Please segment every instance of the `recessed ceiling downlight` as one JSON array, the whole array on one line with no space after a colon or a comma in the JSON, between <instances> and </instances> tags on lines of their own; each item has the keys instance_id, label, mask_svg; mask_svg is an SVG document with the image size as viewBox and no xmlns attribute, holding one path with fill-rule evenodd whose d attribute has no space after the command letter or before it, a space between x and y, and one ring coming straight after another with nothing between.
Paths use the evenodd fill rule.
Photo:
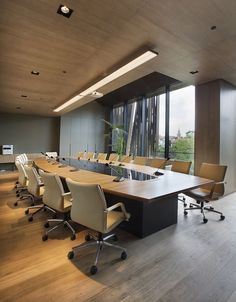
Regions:
<instances>
[{"instance_id":1,"label":"recessed ceiling downlight","mask_svg":"<svg viewBox=\"0 0 236 302\"><path fill-rule=\"evenodd\" d=\"M70 17L73 11L72 9L65 5L63 5L61 4L58 9L57 12L59 14L64 16L68 18Z\"/></svg>"},{"instance_id":2,"label":"recessed ceiling downlight","mask_svg":"<svg viewBox=\"0 0 236 302\"><path fill-rule=\"evenodd\" d=\"M64 5L64 6L61 7L61 11L65 14L69 13L69 11L70 11L68 7Z\"/></svg>"},{"instance_id":3,"label":"recessed ceiling downlight","mask_svg":"<svg viewBox=\"0 0 236 302\"><path fill-rule=\"evenodd\" d=\"M40 74L39 71L35 70L33 70L32 69L31 74L35 75L39 75Z\"/></svg>"}]
</instances>

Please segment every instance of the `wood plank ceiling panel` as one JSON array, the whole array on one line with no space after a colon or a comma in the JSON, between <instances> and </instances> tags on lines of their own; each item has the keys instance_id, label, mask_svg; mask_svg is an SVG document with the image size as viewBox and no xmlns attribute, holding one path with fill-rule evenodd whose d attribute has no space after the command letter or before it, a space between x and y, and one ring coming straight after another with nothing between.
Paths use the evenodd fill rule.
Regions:
<instances>
[{"instance_id":1,"label":"wood plank ceiling panel","mask_svg":"<svg viewBox=\"0 0 236 302\"><path fill-rule=\"evenodd\" d=\"M102 93L107 94L133 81L143 77L153 72L157 72L176 79L188 84L196 84L220 78L224 79L236 85L236 1L206 0L202 1L176 0L161 1L151 0L98 0L84 1L68 0L66 4L74 10L70 18L66 18L56 13L61 2L57 0L1 0L0 32L0 111L47 115L55 115L53 109L106 75L132 58L135 53L139 53L144 47L148 47L158 52L158 57L107 85L100 89ZM67 110L70 110L91 101L93 99L88 97ZM39 70L40 76L31 75L31 70ZM198 70L199 74L193 75L189 74L190 70ZM216 30L209 29L215 24ZM28 95L24 99L20 95ZM15 108L22 107L21 111Z\"/></svg>"}]
</instances>

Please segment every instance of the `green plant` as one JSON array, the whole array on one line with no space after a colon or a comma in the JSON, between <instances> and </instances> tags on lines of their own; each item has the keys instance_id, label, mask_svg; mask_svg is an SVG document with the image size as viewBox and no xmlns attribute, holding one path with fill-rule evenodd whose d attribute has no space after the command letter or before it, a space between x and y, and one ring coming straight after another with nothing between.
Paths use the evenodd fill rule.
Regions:
<instances>
[{"instance_id":1,"label":"green plant","mask_svg":"<svg viewBox=\"0 0 236 302\"><path fill-rule=\"evenodd\" d=\"M105 120L101 120L109 126L110 130L110 132L104 135L112 139L112 144L109 145L111 146L113 151L115 151L118 155L122 156L125 152L125 146L127 131L124 130L122 125L116 125L109 122Z\"/></svg>"}]
</instances>

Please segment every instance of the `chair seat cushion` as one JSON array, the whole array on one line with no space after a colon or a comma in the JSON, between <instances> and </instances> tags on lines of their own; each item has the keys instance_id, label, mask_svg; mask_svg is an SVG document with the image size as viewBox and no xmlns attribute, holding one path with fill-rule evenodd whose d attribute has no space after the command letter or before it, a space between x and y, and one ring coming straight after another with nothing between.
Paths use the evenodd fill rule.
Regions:
<instances>
[{"instance_id":1,"label":"chair seat cushion","mask_svg":"<svg viewBox=\"0 0 236 302\"><path fill-rule=\"evenodd\" d=\"M118 225L124 220L124 216L123 212L119 211L112 211L107 213L107 228L106 233L110 232L113 229Z\"/></svg>"},{"instance_id":2,"label":"chair seat cushion","mask_svg":"<svg viewBox=\"0 0 236 302\"><path fill-rule=\"evenodd\" d=\"M211 192L208 190L202 188L198 188L196 189L191 190L187 192L186 191L186 195L190 196L191 197L195 197L204 198L209 197Z\"/></svg>"}]
</instances>

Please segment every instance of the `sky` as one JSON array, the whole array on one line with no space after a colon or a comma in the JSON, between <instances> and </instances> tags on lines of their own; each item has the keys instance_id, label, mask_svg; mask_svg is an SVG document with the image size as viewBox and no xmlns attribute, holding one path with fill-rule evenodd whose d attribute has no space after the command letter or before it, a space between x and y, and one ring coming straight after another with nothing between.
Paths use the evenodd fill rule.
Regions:
<instances>
[{"instance_id":1,"label":"sky","mask_svg":"<svg viewBox=\"0 0 236 302\"><path fill-rule=\"evenodd\" d=\"M185 133L190 130L194 131L194 127L195 121L194 119L195 115L195 86L189 86L184 88L174 91L170 93L170 136L176 136L179 128L182 136L185 136ZM160 135L164 136L165 132L165 95L160 95Z\"/></svg>"}]
</instances>

